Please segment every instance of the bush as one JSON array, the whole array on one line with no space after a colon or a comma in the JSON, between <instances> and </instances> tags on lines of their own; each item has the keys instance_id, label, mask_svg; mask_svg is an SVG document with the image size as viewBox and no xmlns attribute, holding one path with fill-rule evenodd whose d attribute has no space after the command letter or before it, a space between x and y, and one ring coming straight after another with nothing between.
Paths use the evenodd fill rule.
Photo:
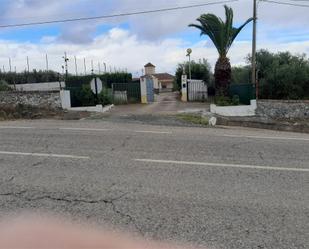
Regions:
<instances>
[{"instance_id":1,"label":"bush","mask_svg":"<svg viewBox=\"0 0 309 249\"><path fill-rule=\"evenodd\" d=\"M239 105L240 103L240 99L238 95L234 95L232 98L232 104L235 105Z\"/></svg>"},{"instance_id":2,"label":"bush","mask_svg":"<svg viewBox=\"0 0 309 249\"><path fill-rule=\"evenodd\" d=\"M88 106L92 106L95 105L96 101L95 96L92 91L89 85L84 85L80 88L68 88L69 91L70 89L71 99L71 103L72 107Z\"/></svg>"},{"instance_id":3,"label":"bush","mask_svg":"<svg viewBox=\"0 0 309 249\"><path fill-rule=\"evenodd\" d=\"M234 95L232 98L225 96L219 96L215 97L215 104L219 106L236 106L240 104L240 100L238 95Z\"/></svg>"},{"instance_id":4,"label":"bush","mask_svg":"<svg viewBox=\"0 0 309 249\"><path fill-rule=\"evenodd\" d=\"M10 86L8 84L5 80L0 80L0 91L7 91L11 90Z\"/></svg>"},{"instance_id":5,"label":"bush","mask_svg":"<svg viewBox=\"0 0 309 249\"><path fill-rule=\"evenodd\" d=\"M112 104L113 95L112 94L112 90L107 88L103 88L103 90L101 92L98 96L98 100L99 104L102 104L103 106L107 105Z\"/></svg>"}]
</instances>

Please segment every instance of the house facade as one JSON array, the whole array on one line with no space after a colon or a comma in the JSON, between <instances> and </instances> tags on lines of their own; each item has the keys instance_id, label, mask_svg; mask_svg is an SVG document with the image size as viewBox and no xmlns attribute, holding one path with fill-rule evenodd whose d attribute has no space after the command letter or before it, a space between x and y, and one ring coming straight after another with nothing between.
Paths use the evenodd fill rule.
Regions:
<instances>
[{"instance_id":1,"label":"house facade","mask_svg":"<svg viewBox=\"0 0 309 249\"><path fill-rule=\"evenodd\" d=\"M172 91L173 89L174 80L174 76L170 74L166 73L156 73L156 69L155 65L151 64L152 63L148 63L144 66L145 70L145 75L141 77L142 79L145 78L150 77L153 81L153 87L156 93L157 92Z\"/></svg>"}]
</instances>

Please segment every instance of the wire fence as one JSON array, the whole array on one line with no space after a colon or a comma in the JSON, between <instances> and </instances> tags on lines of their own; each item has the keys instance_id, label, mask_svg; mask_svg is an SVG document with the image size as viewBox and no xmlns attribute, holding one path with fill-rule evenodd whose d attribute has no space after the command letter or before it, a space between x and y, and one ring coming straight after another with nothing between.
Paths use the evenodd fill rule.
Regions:
<instances>
[{"instance_id":1,"label":"wire fence","mask_svg":"<svg viewBox=\"0 0 309 249\"><path fill-rule=\"evenodd\" d=\"M66 56L64 55L59 55L41 54L43 55L31 56L25 56L24 58L16 57L0 58L0 70L2 73L6 72L16 72L18 73L22 72L43 71L47 71L51 70L61 74L65 74L67 69L69 74L74 75L83 76L81 75L98 74L108 73L123 72L128 72L127 68L121 68L111 64L103 60L90 58L91 57L83 57L71 55ZM68 60L64 61L66 57Z\"/></svg>"}]
</instances>

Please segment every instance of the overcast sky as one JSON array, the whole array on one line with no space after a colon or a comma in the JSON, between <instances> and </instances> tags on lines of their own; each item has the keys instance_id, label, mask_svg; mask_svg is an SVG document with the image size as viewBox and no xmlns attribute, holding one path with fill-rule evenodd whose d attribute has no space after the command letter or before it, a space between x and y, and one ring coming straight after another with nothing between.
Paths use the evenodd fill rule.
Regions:
<instances>
[{"instance_id":1,"label":"overcast sky","mask_svg":"<svg viewBox=\"0 0 309 249\"><path fill-rule=\"evenodd\" d=\"M194 23L196 18L204 13L213 13L224 18L224 9L222 4L212 5L189 9L125 17L59 24L52 24L36 26L4 29L0 29L0 67L9 70L9 57L12 62L12 70L23 71L26 67L26 57L29 56L30 68L46 69L45 54L48 54L49 68L60 72L63 64L62 58L64 51L68 52L70 73L75 73L74 56L76 56L79 74L84 71L83 61L86 57L87 71L91 70L91 59L96 70L100 61L102 71L104 62L108 69L126 69L136 76L140 74L144 64L151 62L157 66L157 72L167 72L174 73L176 65L186 60L185 51L190 46L193 50L192 59L206 58L213 66L217 58L217 51L207 36L200 37L199 31L188 27L189 23ZM9 24L60 19L105 15L190 5L195 4L221 2L220 0L159 0L153 1L127 0L7 0L0 0L0 25ZM289 51L293 53L304 53L309 55L309 8L289 6L260 2L258 6L259 17L258 24L258 49L264 48L274 52L279 51ZM233 65L245 64L245 56L251 52L252 24L249 24L238 37L229 53ZM241 0L227 4L234 9L234 25L238 26L252 15L252 0ZM296 3L291 0L278 0L282 2Z\"/></svg>"}]
</instances>

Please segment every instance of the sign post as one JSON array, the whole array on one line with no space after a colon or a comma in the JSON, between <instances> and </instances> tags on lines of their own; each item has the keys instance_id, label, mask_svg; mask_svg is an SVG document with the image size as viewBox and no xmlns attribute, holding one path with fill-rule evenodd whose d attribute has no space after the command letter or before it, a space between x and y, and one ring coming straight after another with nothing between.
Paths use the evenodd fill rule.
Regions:
<instances>
[{"instance_id":1,"label":"sign post","mask_svg":"<svg viewBox=\"0 0 309 249\"><path fill-rule=\"evenodd\" d=\"M92 79L90 83L91 89L93 93L94 93L96 97L96 101L98 101L98 94L102 91L103 87L103 86L102 82L99 77L96 77Z\"/></svg>"}]
</instances>

